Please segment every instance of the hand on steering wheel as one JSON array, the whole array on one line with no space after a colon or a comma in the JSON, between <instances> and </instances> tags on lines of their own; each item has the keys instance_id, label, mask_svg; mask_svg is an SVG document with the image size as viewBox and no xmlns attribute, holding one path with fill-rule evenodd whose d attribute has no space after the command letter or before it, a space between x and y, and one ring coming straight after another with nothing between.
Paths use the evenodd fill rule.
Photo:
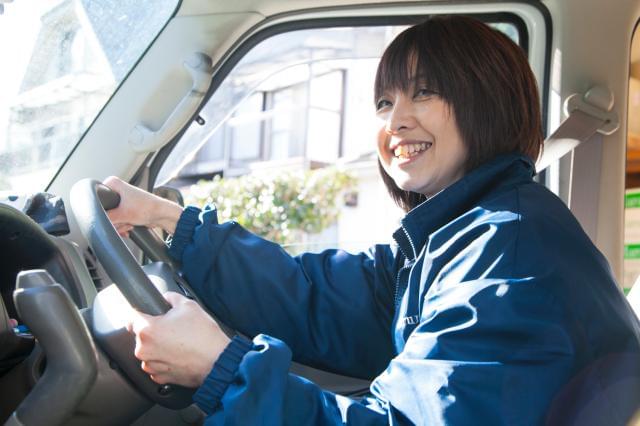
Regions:
<instances>
[{"instance_id":1,"label":"hand on steering wheel","mask_svg":"<svg viewBox=\"0 0 640 426\"><path fill-rule=\"evenodd\" d=\"M111 176L105 179L104 184L120 196L120 201L117 206L107 211L107 215L121 236L127 236L134 226L143 226L149 228L160 227L170 234L173 234L182 210L181 206L131 185L114 176Z\"/></svg>"},{"instance_id":2,"label":"hand on steering wheel","mask_svg":"<svg viewBox=\"0 0 640 426\"><path fill-rule=\"evenodd\" d=\"M142 361L142 369L158 384L173 383L192 388L199 387L211 370L215 362L230 340L213 319L194 301L174 292L168 292L164 294L167 301L172 305L172 309L164 315L155 317L143 314L137 314L127 328L136 335L135 357Z\"/></svg>"},{"instance_id":3,"label":"hand on steering wheel","mask_svg":"<svg viewBox=\"0 0 640 426\"><path fill-rule=\"evenodd\" d=\"M120 237L108 217L105 208L116 208L120 202L120 196L98 181L87 179L76 182L71 192L71 205L79 226L106 272L132 307L137 311L152 316L161 316L170 311L171 306L154 285L141 266ZM171 385L158 386L140 367L140 362L133 357L134 345L133 338L125 345L117 339L109 336L119 331L110 329L105 332L96 332L95 337L102 345L105 351L111 355L134 383L151 399L170 408L180 408L190 404L193 390ZM108 328L110 323L101 319L102 314L94 305L94 329L100 321L103 327ZM170 227L166 222L159 223L147 216L143 215L134 221ZM190 323L161 322L180 331ZM165 245L157 238L160 242L151 244L167 258ZM223 350L226 337L217 336L216 340ZM182 286L174 281L169 287L179 292ZM167 263L161 263L159 269L168 269ZM152 195L140 191L140 196L148 197ZM217 351L213 348L208 348L217 358ZM140 227L140 229L152 234L149 230ZM169 268L169 279L163 281L172 281ZM121 329L126 335L131 336L126 330ZM166 219L163 212L159 217ZM142 344L146 340L142 334ZM202 344L196 339L193 343ZM207 314L199 308L203 315ZM157 360L149 358L149 362ZM205 330L211 331L212 327ZM96 299L100 299L100 293ZM130 346L130 352L126 349Z\"/></svg>"}]
</instances>

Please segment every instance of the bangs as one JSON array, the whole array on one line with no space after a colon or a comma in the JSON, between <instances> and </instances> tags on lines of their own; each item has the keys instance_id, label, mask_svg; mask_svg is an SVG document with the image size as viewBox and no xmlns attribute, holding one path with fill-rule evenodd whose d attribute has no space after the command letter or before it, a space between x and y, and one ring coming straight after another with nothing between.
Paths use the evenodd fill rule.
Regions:
<instances>
[{"instance_id":1,"label":"bangs","mask_svg":"<svg viewBox=\"0 0 640 426\"><path fill-rule=\"evenodd\" d=\"M378 101L386 91L399 91L406 92L418 84L442 96L441 86L437 72L438 64L429 58L436 58L430 51L430 47L426 45L420 37L416 37L419 26L414 26L400 33L386 49L379 63L376 74L374 88L374 104Z\"/></svg>"}]
</instances>

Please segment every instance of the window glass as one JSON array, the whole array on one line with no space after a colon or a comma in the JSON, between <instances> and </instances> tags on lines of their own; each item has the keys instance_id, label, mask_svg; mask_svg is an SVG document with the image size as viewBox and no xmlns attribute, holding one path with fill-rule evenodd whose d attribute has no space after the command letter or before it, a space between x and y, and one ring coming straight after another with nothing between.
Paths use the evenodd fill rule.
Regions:
<instances>
[{"instance_id":1,"label":"window glass","mask_svg":"<svg viewBox=\"0 0 640 426\"><path fill-rule=\"evenodd\" d=\"M627 128L628 132L626 167L625 219L624 250L624 264L623 287L627 293L640 277L640 39L637 29L632 42L629 89L628 120Z\"/></svg>"},{"instance_id":2,"label":"window glass","mask_svg":"<svg viewBox=\"0 0 640 426\"><path fill-rule=\"evenodd\" d=\"M264 98L263 92L257 92L249 97L239 107L228 122L229 133L229 137L231 144L231 160L240 161L245 161L258 160L260 157L262 134L261 136L262 125L261 121Z\"/></svg>"},{"instance_id":3,"label":"window glass","mask_svg":"<svg viewBox=\"0 0 640 426\"><path fill-rule=\"evenodd\" d=\"M405 26L398 25L327 28L296 31L280 34L259 43L240 61L212 96L201 112L205 125L192 124L162 167L156 182L180 188L187 202L198 204L216 202L222 221L233 219L257 233L282 244L292 253L338 247L352 251L363 250L377 242L386 242L404 213L392 203L378 174L376 152L376 135L379 123L375 116L373 86L377 64L385 47ZM517 41L520 35L513 24L501 23L496 26Z\"/></svg>"},{"instance_id":4,"label":"window glass","mask_svg":"<svg viewBox=\"0 0 640 426\"><path fill-rule=\"evenodd\" d=\"M25 192L44 189L105 103L170 17L179 0L157 0L152 6L135 0L21 0L4 4L4 13L0 14L0 54L3 59L0 74L0 184L0 191Z\"/></svg>"}]
</instances>

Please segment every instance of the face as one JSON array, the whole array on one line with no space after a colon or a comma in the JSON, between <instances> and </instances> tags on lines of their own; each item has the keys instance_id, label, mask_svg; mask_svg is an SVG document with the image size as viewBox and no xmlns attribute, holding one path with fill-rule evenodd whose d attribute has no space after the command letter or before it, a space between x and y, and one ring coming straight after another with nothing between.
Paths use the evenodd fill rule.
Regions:
<instances>
[{"instance_id":1,"label":"face","mask_svg":"<svg viewBox=\"0 0 640 426\"><path fill-rule=\"evenodd\" d=\"M385 91L376 104L377 116L384 121L384 127L380 130L378 140L378 155L384 169L400 189L419 193L431 197L463 176L467 152L459 132L452 109L435 93L417 85L407 91L395 90Z\"/></svg>"}]
</instances>

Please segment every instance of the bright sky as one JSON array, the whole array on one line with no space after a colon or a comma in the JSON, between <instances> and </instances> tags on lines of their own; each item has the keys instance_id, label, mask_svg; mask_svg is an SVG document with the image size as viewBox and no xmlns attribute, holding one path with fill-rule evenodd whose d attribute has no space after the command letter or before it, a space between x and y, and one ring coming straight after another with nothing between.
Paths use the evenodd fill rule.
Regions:
<instances>
[{"instance_id":1,"label":"bright sky","mask_svg":"<svg viewBox=\"0 0 640 426\"><path fill-rule=\"evenodd\" d=\"M40 28L40 17L47 11L59 4L62 0L14 0L9 3L4 3L4 12L0 17L0 76L0 152L5 149L7 136L6 131L9 108L20 87L25 70L31 56L33 47Z\"/></svg>"}]
</instances>

